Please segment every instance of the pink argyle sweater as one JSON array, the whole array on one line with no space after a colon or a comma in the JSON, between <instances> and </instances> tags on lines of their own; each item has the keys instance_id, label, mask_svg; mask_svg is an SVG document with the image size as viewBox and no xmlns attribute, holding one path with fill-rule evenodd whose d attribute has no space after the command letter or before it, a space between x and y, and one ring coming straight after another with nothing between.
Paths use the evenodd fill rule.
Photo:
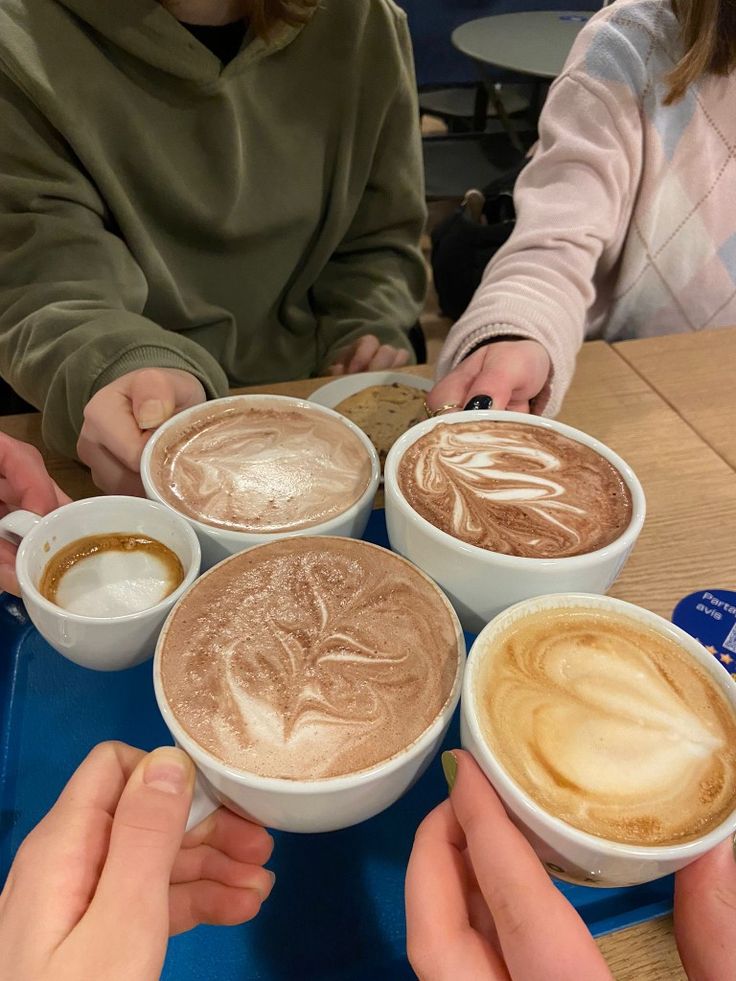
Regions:
<instances>
[{"instance_id":1,"label":"pink argyle sweater","mask_svg":"<svg viewBox=\"0 0 736 981\"><path fill-rule=\"evenodd\" d=\"M554 366L548 384L535 403L535 411L555 415L572 377L577 352L584 338L623 339L736 324L736 75L701 79L676 105L664 106L665 78L678 59L682 44L670 0L619 0L595 15L582 30L561 75L553 84L541 118L539 144L516 186L517 225L511 238L492 260L470 306L451 331L441 353L437 375L443 376L486 337L512 335L537 339L547 348Z\"/></svg>"}]
</instances>

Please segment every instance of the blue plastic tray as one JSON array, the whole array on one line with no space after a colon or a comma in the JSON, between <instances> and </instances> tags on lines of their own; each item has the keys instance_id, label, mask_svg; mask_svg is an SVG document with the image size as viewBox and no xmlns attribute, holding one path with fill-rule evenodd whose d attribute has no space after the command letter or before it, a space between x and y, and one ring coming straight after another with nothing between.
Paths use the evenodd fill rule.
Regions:
<instances>
[{"instance_id":1,"label":"blue plastic tray","mask_svg":"<svg viewBox=\"0 0 736 981\"><path fill-rule=\"evenodd\" d=\"M439 765L435 763L409 794L383 814L352 829L325 835L302 836L279 833L271 866L277 875L276 888L255 922L234 928L202 927L172 940L162 977L174 981L274 981L284 979L303 981L374 981L382 976L397 980L414 977L406 961L403 898L404 872L418 821L447 793ZM32 627L20 602L0 595L0 881L4 881L12 858L25 835L50 807L71 773L94 744L104 739L118 739L148 749L171 741L155 705L149 662L127 672L99 673L75 666L51 650ZM595 936L661 915L672 909L672 880L664 879L644 886L614 891L561 885ZM365 538L387 545L383 512L375 512ZM456 719L445 743L449 749L459 744Z\"/></svg>"}]
</instances>

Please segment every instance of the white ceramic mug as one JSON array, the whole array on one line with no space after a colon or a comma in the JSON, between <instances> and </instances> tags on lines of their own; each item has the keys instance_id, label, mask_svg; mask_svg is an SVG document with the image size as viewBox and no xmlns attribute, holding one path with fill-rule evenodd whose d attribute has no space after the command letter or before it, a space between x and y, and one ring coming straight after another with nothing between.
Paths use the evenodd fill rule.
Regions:
<instances>
[{"instance_id":1,"label":"white ceramic mug","mask_svg":"<svg viewBox=\"0 0 736 981\"><path fill-rule=\"evenodd\" d=\"M634 545L644 522L646 508L643 490L634 472L618 455L597 440L580 431L551 419L519 413L490 410L446 414L418 423L400 437L389 452L384 469L386 523L392 549L410 560L438 583L450 598L465 630L476 634L498 613L512 604L533 596L556 592L606 592L618 576ZM558 558L519 557L491 551L462 541L435 527L411 507L399 488L398 468L405 451L418 439L437 425L482 420L518 423L551 430L593 449L617 469L631 493L632 516L628 526L618 538L606 546L582 555Z\"/></svg>"},{"instance_id":2,"label":"white ceramic mug","mask_svg":"<svg viewBox=\"0 0 736 981\"><path fill-rule=\"evenodd\" d=\"M575 884L603 887L624 887L650 881L677 871L714 847L736 830L736 809L719 826L700 838L679 845L639 846L610 841L584 832L549 814L513 781L495 757L481 731L476 704L476 685L486 652L496 638L514 622L538 611L580 607L616 613L654 630L675 642L701 665L723 693L736 714L736 685L724 667L690 635L657 615L629 603L606 596L570 594L539 597L519 603L500 614L479 635L472 647L468 658L461 702L461 743L474 757L496 790L511 818L528 839L544 864L554 876Z\"/></svg>"},{"instance_id":3,"label":"white ceramic mug","mask_svg":"<svg viewBox=\"0 0 736 981\"><path fill-rule=\"evenodd\" d=\"M16 561L16 571L26 609L32 622L47 642L62 655L80 665L98 670L112 671L134 666L152 655L159 632L169 611L199 574L201 557L196 535L184 520L163 506L141 498L118 496L107 496L82 500L65 505L42 517L27 511L14 511L0 519L0 537L19 545ZM139 533L159 541L177 554L186 575L179 587L156 605L142 611L115 617L92 617L69 612L46 599L37 589L45 568L56 552L79 539L93 535L111 533Z\"/></svg>"},{"instance_id":4,"label":"white ceramic mug","mask_svg":"<svg viewBox=\"0 0 736 981\"><path fill-rule=\"evenodd\" d=\"M265 777L230 766L213 756L192 738L177 720L167 700L161 676L161 656L167 633L167 623L160 634L153 665L154 689L160 712L175 741L194 760L198 771L196 792L187 827L192 827L222 804L239 814L271 828L292 832L311 833L332 831L351 826L376 815L391 805L409 789L425 770L435 755L445 735L460 697L466 650L463 633L452 607L442 592L431 583L452 618L457 638L457 668L451 692L443 708L420 736L405 749L387 760L365 770L343 776L305 781Z\"/></svg>"},{"instance_id":5,"label":"white ceramic mug","mask_svg":"<svg viewBox=\"0 0 736 981\"><path fill-rule=\"evenodd\" d=\"M202 414L206 414L237 405L257 407L270 405L329 416L345 426L358 437L370 459L370 477L366 489L357 501L335 517L309 527L286 532L258 533L230 530L216 527L183 515L194 529L201 544L203 569L208 569L225 558L251 547L281 538L305 535L329 535L359 539L363 534L371 513L381 474L378 454L367 435L350 420L329 408L299 399L284 396L264 395L238 395L215 400L191 408L177 414L157 429L146 445L141 460L141 475L147 496L167 507L172 507L159 492L151 473L152 455L159 440L171 430Z\"/></svg>"}]
</instances>

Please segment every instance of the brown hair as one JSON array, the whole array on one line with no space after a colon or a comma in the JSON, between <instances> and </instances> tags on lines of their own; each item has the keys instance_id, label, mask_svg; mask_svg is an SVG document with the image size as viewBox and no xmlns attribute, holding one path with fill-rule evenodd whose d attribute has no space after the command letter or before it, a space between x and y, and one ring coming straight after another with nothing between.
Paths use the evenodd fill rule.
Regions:
<instances>
[{"instance_id":1,"label":"brown hair","mask_svg":"<svg viewBox=\"0 0 736 981\"><path fill-rule=\"evenodd\" d=\"M680 25L685 52L682 58L667 78L669 89L664 104L671 104L683 97L687 88L705 74L728 75L736 66L736 0L672 0L673 9Z\"/></svg>"},{"instance_id":2,"label":"brown hair","mask_svg":"<svg viewBox=\"0 0 736 981\"><path fill-rule=\"evenodd\" d=\"M247 14L252 31L259 37L267 37L275 26L280 23L294 25L307 22L318 0L249 0Z\"/></svg>"}]
</instances>

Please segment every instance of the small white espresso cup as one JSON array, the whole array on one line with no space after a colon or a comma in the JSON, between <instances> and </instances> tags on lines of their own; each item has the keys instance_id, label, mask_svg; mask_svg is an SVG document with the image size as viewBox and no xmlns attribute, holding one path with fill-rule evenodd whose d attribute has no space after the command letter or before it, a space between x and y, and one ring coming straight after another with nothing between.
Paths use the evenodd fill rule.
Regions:
<instances>
[{"instance_id":1,"label":"small white espresso cup","mask_svg":"<svg viewBox=\"0 0 736 981\"><path fill-rule=\"evenodd\" d=\"M325 535L360 539L364 531L371 513L380 478L380 464L377 452L367 435L350 420L331 409L295 397L265 395L237 395L211 401L180 412L157 429L146 445L141 460L141 476L147 496L173 510L172 506L159 492L151 472L152 457L158 442L173 430L202 415L207 415L236 406L290 408L309 413L333 418L352 432L364 447L370 462L370 477L365 490L358 500L335 517L315 525L286 532L260 533L229 530L213 526L182 514L195 531L202 549L202 566L205 571L227 557L251 547L281 538L306 535Z\"/></svg>"},{"instance_id":2,"label":"small white espresso cup","mask_svg":"<svg viewBox=\"0 0 736 981\"><path fill-rule=\"evenodd\" d=\"M16 571L27 612L38 631L53 648L70 660L84 667L107 671L131 667L152 656L159 632L171 608L199 575L201 558L198 540L190 527L182 518L160 505L141 498L121 496L109 496L82 500L65 505L42 517L27 511L14 511L0 519L0 537L19 545L16 561ZM92 617L69 612L46 599L37 589L45 568L56 552L79 539L98 534L138 533L157 540L177 554L185 574L180 586L156 605L138 612L115 617Z\"/></svg>"},{"instance_id":3,"label":"small white espresso cup","mask_svg":"<svg viewBox=\"0 0 736 981\"><path fill-rule=\"evenodd\" d=\"M211 754L193 739L178 721L168 702L161 676L161 661L169 620L159 636L153 667L154 690L160 712L177 745L189 755L197 767L197 783L187 828L193 827L222 804L242 816L271 828L290 832L309 833L329 832L354 825L378 814L398 800L419 778L433 759L446 733L460 697L466 650L463 633L452 607L442 592L432 583L438 598L445 604L454 624L457 643L457 668L450 695L439 713L419 737L403 750L373 767L343 776L304 781L265 777L228 765Z\"/></svg>"},{"instance_id":4,"label":"small white espresso cup","mask_svg":"<svg viewBox=\"0 0 736 981\"><path fill-rule=\"evenodd\" d=\"M497 637L516 621L543 610L584 608L614 613L654 630L677 643L682 650L694 658L723 693L736 714L736 685L724 667L689 634L653 613L629 603L606 596L579 594L554 595L535 598L519 603L500 614L479 634L468 656L461 703L461 743L474 757L502 800L509 815L526 837L549 872L556 877L575 884L602 887L622 887L648 882L679 870L720 843L736 830L736 809L717 827L701 837L679 845L641 846L615 842L583 832L545 811L511 778L494 755L482 733L476 702L477 680L487 652Z\"/></svg>"},{"instance_id":5,"label":"small white espresso cup","mask_svg":"<svg viewBox=\"0 0 736 981\"><path fill-rule=\"evenodd\" d=\"M555 592L606 592L620 573L642 528L646 510L644 492L633 470L615 453L599 441L580 431L551 419L526 414L492 410L478 410L471 412L454 412L420 422L402 435L389 452L384 469L386 524L392 549L414 563L442 587L452 602L465 630L476 634L498 613L512 604L530 597ZM404 454L411 445L437 425L472 422L511 422L551 430L593 449L617 469L631 493L632 515L629 525L615 541L594 551L576 556L556 558L521 557L494 552L460 540L437 528L413 509L401 492L398 480L399 465Z\"/></svg>"}]
</instances>

